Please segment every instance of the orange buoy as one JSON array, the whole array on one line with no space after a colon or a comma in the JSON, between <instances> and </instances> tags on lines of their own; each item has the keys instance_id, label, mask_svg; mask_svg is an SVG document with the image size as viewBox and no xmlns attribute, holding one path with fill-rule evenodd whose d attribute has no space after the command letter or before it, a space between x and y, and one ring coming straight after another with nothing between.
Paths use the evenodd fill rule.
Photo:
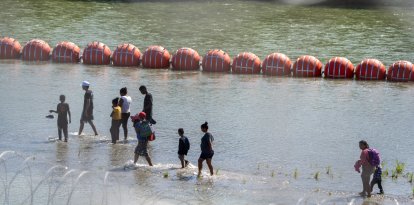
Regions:
<instances>
[{"instance_id":1,"label":"orange buoy","mask_svg":"<svg viewBox=\"0 0 414 205\"><path fill-rule=\"evenodd\" d=\"M51 49L50 47L45 41L37 39L33 39L26 43L26 44L23 49L22 55L22 59L25 61L45 61L49 60L50 51Z\"/></svg>"},{"instance_id":2,"label":"orange buoy","mask_svg":"<svg viewBox=\"0 0 414 205\"><path fill-rule=\"evenodd\" d=\"M390 81L403 82L410 81L414 81L414 67L412 63L408 61L397 61L390 66L388 70L387 80Z\"/></svg>"},{"instance_id":3,"label":"orange buoy","mask_svg":"<svg viewBox=\"0 0 414 205\"><path fill-rule=\"evenodd\" d=\"M140 64L141 51L135 46L131 44L121 44L116 48L112 55L112 59L114 67L115 66L139 66Z\"/></svg>"},{"instance_id":4,"label":"orange buoy","mask_svg":"<svg viewBox=\"0 0 414 205\"><path fill-rule=\"evenodd\" d=\"M356 79L361 80L384 80L386 75L386 70L384 65L379 60L375 59L365 59L359 64L357 66L355 70Z\"/></svg>"},{"instance_id":5,"label":"orange buoy","mask_svg":"<svg viewBox=\"0 0 414 205\"><path fill-rule=\"evenodd\" d=\"M238 74L260 74L261 68L261 62L259 58L254 54L249 52L241 52L243 53L239 53L235 58L234 56L232 67L232 72Z\"/></svg>"},{"instance_id":6,"label":"orange buoy","mask_svg":"<svg viewBox=\"0 0 414 205\"><path fill-rule=\"evenodd\" d=\"M64 41L58 43L53 50L52 55L52 61L56 63L76 63L80 62L80 57L79 59L80 53L80 48L75 44L71 42Z\"/></svg>"},{"instance_id":7,"label":"orange buoy","mask_svg":"<svg viewBox=\"0 0 414 205\"><path fill-rule=\"evenodd\" d=\"M230 67L231 60L229 55L228 54L221 50L215 49L216 50L211 50L207 52L202 61L202 65L203 71L210 72L229 72L231 65Z\"/></svg>"},{"instance_id":8,"label":"orange buoy","mask_svg":"<svg viewBox=\"0 0 414 205\"><path fill-rule=\"evenodd\" d=\"M20 55L21 50L21 46L19 42L13 38L5 37L1 39L0 40L0 59L14 59L19 57Z\"/></svg>"},{"instance_id":9,"label":"orange buoy","mask_svg":"<svg viewBox=\"0 0 414 205\"><path fill-rule=\"evenodd\" d=\"M108 46L107 46L103 43L95 41L90 43L84 49L82 57L83 61L84 64L95 65L106 65L110 64L110 61L111 51Z\"/></svg>"},{"instance_id":10,"label":"orange buoy","mask_svg":"<svg viewBox=\"0 0 414 205\"><path fill-rule=\"evenodd\" d=\"M293 66L293 76L296 77L319 77L321 76L322 64L317 58L313 56L305 55L306 56L302 56L297 59Z\"/></svg>"},{"instance_id":11,"label":"orange buoy","mask_svg":"<svg viewBox=\"0 0 414 205\"><path fill-rule=\"evenodd\" d=\"M292 63L290 59L284 54L280 53L272 53L265 58L262 63L262 70L263 74L267 75L278 76L282 76L291 75L291 69Z\"/></svg>"},{"instance_id":12,"label":"orange buoy","mask_svg":"<svg viewBox=\"0 0 414 205\"><path fill-rule=\"evenodd\" d=\"M164 47L160 46L149 46L145 51L143 55L142 64L144 68L152 68L156 69L169 68L170 64L169 59L170 61L170 55L168 51Z\"/></svg>"},{"instance_id":13,"label":"orange buoy","mask_svg":"<svg viewBox=\"0 0 414 205\"><path fill-rule=\"evenodd\" d=\"M200 68L200 57L197 51L194 50L190 48L179 48L172 57L172 69L175 70L199 70Z\"/></svg>"},{"instance_id":14,"label":"orange buoy","mask_svg":"<svg viewBox=\"0 0 414 205\"><path fill-rule=\"evenodd\" d=\"M354 74L354 66L351 61L346 58L342 57L333 57L335 58L331 58L325 66L324 74L325 78L353 78Z\"/></svg>"}]
</instances>

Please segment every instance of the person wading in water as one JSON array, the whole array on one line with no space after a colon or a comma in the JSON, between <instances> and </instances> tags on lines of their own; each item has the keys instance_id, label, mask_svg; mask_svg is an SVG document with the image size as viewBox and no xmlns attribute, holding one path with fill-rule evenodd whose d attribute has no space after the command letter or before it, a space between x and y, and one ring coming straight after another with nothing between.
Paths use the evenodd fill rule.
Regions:
<instances>
[{"instance_id":1,"label":"person wading in water","mask_svg":"<svg viewBox=\"0 0 414 205\"><path fill-rule=\"evenodd\" d=\"M81 135L84 127L84 124L85 122L90 124L93 130L95 135L98 135L96 128L93 122L94 117L93 116L93 94L92 90L89 90L90 83L87 81L83 81L81 85L82 85L82 89L85 90L84 101L83 109L80 121L80 126L79 130L78 135Z\"/></svg>"}]
</instances>

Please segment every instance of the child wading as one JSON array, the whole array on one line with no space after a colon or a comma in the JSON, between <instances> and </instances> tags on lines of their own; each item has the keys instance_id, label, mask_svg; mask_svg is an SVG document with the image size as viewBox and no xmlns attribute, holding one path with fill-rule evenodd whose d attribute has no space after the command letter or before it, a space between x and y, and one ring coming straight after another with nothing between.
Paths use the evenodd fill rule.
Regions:
<instances>
[{"instance_id":1,"label":"child wading","mask_svg":"<svg viewBox=\"0 0 414 205\"><path fill-rule=\"evenodd\" d=\"M371 190L373 190L374 185L377 184L378 184L378 189L379 187L380 191L378 194L384 194L383 188L381 183L382 179L381 177L382 173L382 169L380 165L378 166L377 166L373 176L373 178L371 182Z\"/></svg>"},{"instance_id":2,"label":"child wading","mask_svg":"<svg viewBox=\"0 0 414 205\"><path fill-rule=\"evenodd\" d=\"M179 128L178 131L179 136L180 136L179 140L178 153L178 158L180 159L182 168L184 168L188 165L189 161L187 160L185 160L185 156L187 155L188 151L190 148L190 143L187 137L185 135L184 137L184 132L183 128Z\"/></svg>"},{"instance_id":3,"label":"child wading","mask_svg":"<svg viewBox=\"0 0 414 205\"><path fill-rule=\"evenodd\" d=\"M136 115L131 117L131 119L133 122L137 136L138 142L138 144L135 149L134 154L135 152L134 159L134 164L136 164L138 160L139 156L144 156L148 162L149 166L153 166L151 160L151 159L148 153L148 138L152 133L151 127L149 122L145 120L146 116L145 112L140 112L140 113Z\"/></svg>"},{"instance_id":4,"label":"child wading","mask_svg":"<svg viewBox=\"0 0 414 205\"><path fill-rule=\"evenodd\" d=\"M214 140L213 136L208 132L208 124L206 121L205 123L201 125L201 131L205 133L203 137L201 138L201 142L200 146L201 148L201 152L200 156L198 160L198 170L199 168L198 176L201 176L203 161L206 160L208 166L210 171L210 174L212 177L213 173L213 167L211 163L212 158L214 154L214 149L213 151L212 143Z\"/></svg>"},{"instance_id":5,"label":"child wading","mask_svg":"<svg viewBox=\"0 0 414 205\"><path fill-rule=\"evenodd\" d=\"M113 110L110 116L112 117L112 119L110 131L111 135L112 143L116 144L116 141L119 140L119 128L121 124L121 118L122 120L121 112L121 108L118 104L118 102L119 98L116 98L112 100L112 106Z\"/></svg>"},{"instance_id":6,"label":"child wading","mask_svg":"<svg viewBox=\"0 0 414 205\"><path fill-rule=\"evenodd\" d=\"M53 112L58 113L57 123L59 140L62 140L62 129L63 131L65 140L63 141L67 142L68 138L68 120L67 116L69 116L69 123L71 123L71 115L68 103L65 103L65 97L64 95L60 95L60 102L57 106L56 112L55 110L51 110L48 112L52 113Z\"/></svg>"}]
</instances>

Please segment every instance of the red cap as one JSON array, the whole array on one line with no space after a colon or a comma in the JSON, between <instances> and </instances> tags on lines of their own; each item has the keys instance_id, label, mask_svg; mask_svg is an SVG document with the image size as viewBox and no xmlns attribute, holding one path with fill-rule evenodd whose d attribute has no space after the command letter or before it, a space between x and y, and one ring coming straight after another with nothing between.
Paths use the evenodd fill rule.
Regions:
<instances>
[{"instance_id":1,"label":"red cap","mask_svg":"<svg viewBox=\"0 0 414 205\"><path fill-rule=\"evenodd\" d=\"M146 113L144 112L140 112L138 115L139 118L144 119L146 118Z\"/></svg>"}]
</instances>

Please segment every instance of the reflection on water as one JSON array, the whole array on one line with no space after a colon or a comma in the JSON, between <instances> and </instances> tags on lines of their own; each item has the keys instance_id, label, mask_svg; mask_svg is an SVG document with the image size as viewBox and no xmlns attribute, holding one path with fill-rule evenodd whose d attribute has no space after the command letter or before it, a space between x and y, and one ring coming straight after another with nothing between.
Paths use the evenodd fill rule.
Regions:
<instances>
[{"instance_id":1,"label":"reflection on water","mask_svg":"<svg viewBox=\"0 0 414 205\"><path fill-rule=\"evenodd\" d=\"M29 63L18 60L0 61L0 94L3 104L0 108L0 152L11 150L17 152L0 156L0 201L6 204L29 203L33 200L35 204L61 204L87 202L94 204L149 204L157 203L227 204L362 204L363 199L356 196L361 187L360 176L351 168L359 155L357 142L363 138L380 151L390 173L394 169L396 160L406 163L405 174L414 171L412 139L414 113L409 111L414 102L414 91L412 83L363 82L352 80L340 80L284 78L193 72L175 72L168 70L148 70L136 68L116 68L109 66L93 66L44 63ZM38 36L53 45L62 40L70 40L83 47L90 41L99 40L114 48L120 43L127 42L135 44L142 50L149 45L157 44L165 46L171 52L183 46L195 48L202 55L210 49L220 48L234 56L239 52L250 51L262 58L272 52L284 52L292 59L304 54L316 55L323 63L333 56L344 56L356 63L367 57L376 57L388 65L397 60L412 60L411 47L413 41L412 26L413 12L409 9L394 8L377 10L282 6L274 3L253 1L209 1L116 3L87 1L59 1L2 0L11 8L0 12L0 34L14 37L23 43ZM151 143L150 153L155 166L150 169L141 158L137 167L129 167L137 141L131 126L128 142L112 145L109 136L111 100L118 95L120 87L127 87L132 98L131 111L136 113L142 110L143 97L138 90L139 85L146 85L154 98L154 117L158 122L156 126L157 140ZM209 121L210 130L215 138L215 154L213 162L217 176L198 179L195 175L201 137L200 124ZM412 204L412 185L402 176L395 180L384 176L383 183L387 194L384 198L374 197L372 203L387 204ZM65 94L72 111L72 122L69 126L69 144L50 140L56 138L56 121L43 117L56 106L60 94ZM84 93L79 85L84 79L89 81L95 97L95 122L100 136L89 136L93 131L86 125L85 136L72 135L78 131ZM188 157L193 167L184 170L178 169L176 129L182 126L192 145ZM327 167L331 167L331 174L325 174Z\"/></svg>"}]
</instances>

